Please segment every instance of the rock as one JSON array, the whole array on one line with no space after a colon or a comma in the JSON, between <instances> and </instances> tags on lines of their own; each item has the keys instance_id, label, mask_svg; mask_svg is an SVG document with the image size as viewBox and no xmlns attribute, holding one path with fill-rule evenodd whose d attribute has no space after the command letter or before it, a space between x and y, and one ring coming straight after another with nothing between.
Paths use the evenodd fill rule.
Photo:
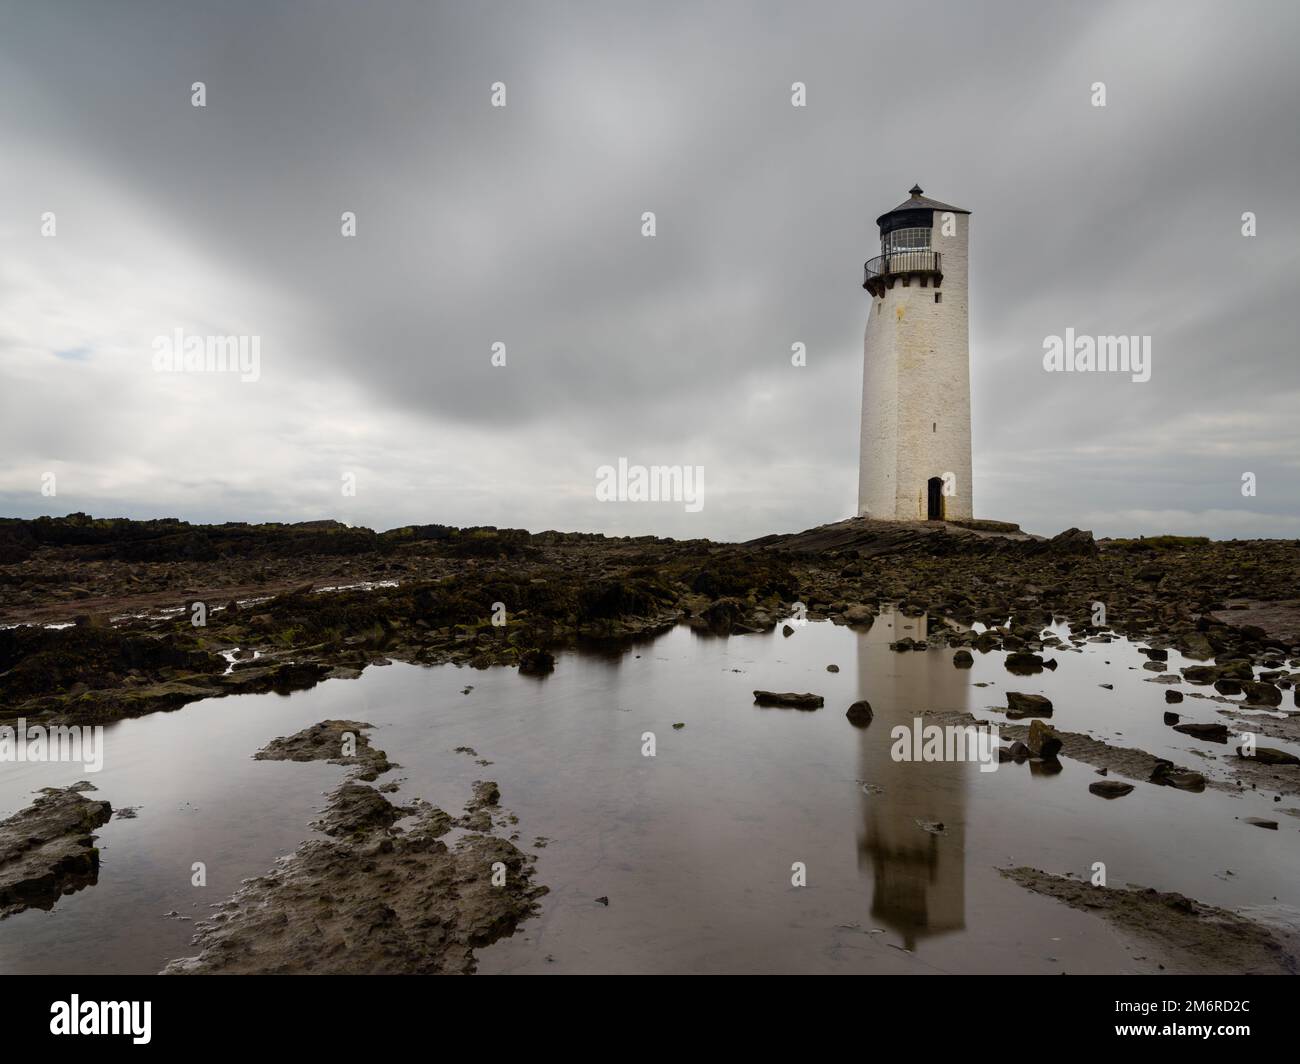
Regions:
<instances>
[{"instance_id":1,"label":"rock","mask_svg":"<svg viewBox=\"0 0 1300 1064\"><path fill-rule=\"evenodd\" d=\"M373 748L363 731L374 729L372 725L366 722L343 720L327 720L308 727L291 736L276 738L252 756L258 760L284 760L302 762L321 760L340 765L356 766L356 778L371 781L395 767L387 758L384 751Z\"/></svg>"},{"instance_id":2,"label":"rock","mask_svg":"<svg viewBox=\"0 0 1300 1064\"><path fill-rule=\"evenodd\" d=\"M1139 648L1140 652L1154 662L1168 662L1168 652L1166 649L1146 648Z\"/></svg>"},{"instance_id":3,"label":"rock","mask_svg":"<svg viewBox=\"0 0 1300 1064\"><path fill-rule=\"evenodd\" d=\"M1214 686L1217 692L1226 696L1232 696L1241 694L1243 689L1241 681L1231 678L1221 678L1215 681Z\"/></svg>"},{"instance_id":4,"label":"rock","mask_svg":"<svg viewBox=\"0 0 1300 1064\"><path fill-rule=\"evenodd\" d=\"M1300 758L1288 752L1268 747L1256 747L1252 758L1264 764L1279 766L1300 764ZM1243 747L1237 747L1238 756L1248 756L1242 753Z\"/></svg>"},{"instance_id":5,"label":"rock","mask_svg":"<svg viewBox=\"0 0 1300 1064\"><path fill-rule=\"evenodd\" d=\"M1052 727L1046 724L1040 719L1034 719L1030 725L1026 745L1031 757L1041 760L1048 761L1054 759L1062 746L1062 741Z\"/></svg>"},{"instance_id":6,"label":"rock","mask_svg":"<svg viewBox=\"0 0 1300 1064\"><path fill-rule=\"evenodd\" d=\"M793 635L796 630L788 624L782 626L782 635L787 638Z\"/></svg>"},{"instance_id":7,"label":"rock","mask_svg":"<svg viewBox=\"0 0 1300 1064\"><path fill-rule=\"evenodd\" d=\"M1050 717L1053 712L1053 704L1045 696L1036 694L1025 694L1017 692L1008 692L1006 697L1008 702L1007 716L1011 719L1021 719L1027 717Z\"/></svg>"},{"instance_id":8,"label":"rock","mask_svg":"<svg viewBox=\"0 0 1300 1064\"><path fill-rule=\"evenodd\" d=\"M1044 662L1040 655L1024 651L1016 651L1008 655L1004 663L1007 670L1017 674L1026 675L1043 670Z\"/></svg>"},{"instance_id":9,"label":"rock","mask_svg":"<svg viewBox=\"0 0 1300 1064\"><path fill-rule=\"evenodd\" d=\"M735 598L728 597L716 600L704 610L702 616L709 629L719 634L727 634L732 632L735 626L740 620L745 611L744 604Z\"/></svg>"},{"instance_id":10,"label":"rock","mask_svg":"<svg viewBox=\"0 0 1300 1064\"><path fill-rule=\"evenodd\" d=\"M870 627L874 622L875 612L865 605L855 605L844 611L844 618L849 625Z\"/></svg>"},{"instance_id":11,"label":"rock","mask_svg":"<svg viewBox=\"0 0 1300 1064\"><path fill-rule=\"evenodd\" d=\"M555 662L554 656L544 649L534 648L525 651L520 655L518 669L521 674L530 675L546 675L554 670Z\"/></svg>"},{"instance_id":12,"label":"rock","mask_svg":"<svg viewBox=\"0 0 1300 1064\"><path fill-rule=\"evenodd\" d=\"M854 727L865 728L873 721L873 712L869 703L863 699L853 703L846 712L846 717Z\"/></svg>"},{"instance_id":13,"label":"rock","mask_svg":"<svg viewBox=\"0 0 1300 1064\"><path fill-rule=\"evenodd\" d=\"M171 961L163 974L337 974L360 971L378 974L471 974L475 968L474 950L507 936L537 911L536 901L546 890L532 884L534 858L521 852L509 841L489 834L467 833L450 846L441 841L453 824L446 812L423 804L409 810L394 807L371 787L347 782L335 791L320 823L328 837L309 840L262 877L248 879L211 919L196 925L198 955ZM489 870L498 864L505 867L504 885L495 885ZM396 820L410 816L398 831Z\"/></svg>"},{"instance_id":14,"label":"rock","mask_svg":"<svg viewBox=\"0 0 1300 1064\"><path fill-rule=\"evenodd\" d=\"M74 892L96 883L99 867L99 851L93 844L96 837L92 832L110 819L113 811L109 802L87 799L75 788L45 790L32 804L0 822L0 919L33 908L51 910L60 896Z\"/></svg>"},{"instance_id":15,"label":"rock","mask_svg":"<svg viewBox=\"0 0 1300 1064\"><path fill-rule=\"evenodd\" d=\"M685 726L684 722L673 723L672 728L675 730L682 730Z\"/></svg>"},{"instance_id":16,"label":"rock","mask_svg":"<svg viewBox=\"0 0 1300 1064\"><path fill-rule=\"evenodd\" d=\"M753 694L756 705L770 707L787 707L805 710L814 710L824 706L824 698L819 695L808 693L778 692L755 690Z\"/></svg>"},{"instance_id":17,"label":"rock","mask_svg":"<svg viewBox=\"0 0 1300 1064\"><path fill-rule=\"evenodd\" d=\"M1174 725L1174 730L1198 738L1220 743L1227 743L1229 731L1226 725L1217 723L1193 723L1182 723Z\"/></svg>"},{"instance_id":18,"label":"rock","mask_svg":"<svg viewBox=\"0 0 1300 1064\"><path fill-rule=\"evenodd\" d=\"M953 665L958 668L972 668L974 659L970 651L964 649L960 649L954 653L952 661Z\"/></svg>"},{"instance_id":19,"label":"rock","mask_svg":"<svg viewBox=\"0 0 1300 1064\"><path fill-rule=\"evenodd\" d=\"M1279 826L1277 820L1271 820L1255 817L1247 817L1244 822L1251 825L1270 830L1278 830Z\"/></svg>"},{"instance_id":20,"label":"rock","mask_svg":"<svg viewBox=\"0 0 1300 1064\"><path fill-rule=\"evenodd\" d=\"M1165 690L1165 699L1166 703L1175 704L1180 703L1184 700L1184 696L1182 692L1171 689Z\"/></svg>"},{"instance_id":21,"label":"rock","mask_svg":"<svg viewBox=\"0 0 1300 1064\"><path fill-rule=\"evenodd\" d=\"M838 673L840 670L838 665L834 664L828 664L825 670L829 673Z\"/></svg>"},{"instance_id":22,"label":"rock","mask_svg":"<svg viewBox=\"0 0 1300 1064\"><path fill-rule=\"evenodd\" d=\"M1099 550L1091 531L1081 530L1077 528L1071 528L1050 539L1043 547L1051 554L1068 555L1096 555Z\"/></svg>"},{"instance_id":23,"label":"rock","mask_svg":"<svg viewBox=\"0 0 1300 1064\"><path fill-rule=\"evenodd\" d=\"M1200 792L1204 790L1206 785L1205 777L1201 774L1190 770L1180 770L1175 768L1171 762L1158 758L1149 781L1155 784L1193 792Z\"/></svg>"},{"instance_id":24,"label":"rock","mask_svg":"<svg viewBox=\"0 0 1300 1064\"><path fill-rule=\"evenodd\" d=\"M1100 917L1111 922L1124 937L1133 936L1155 947L1176 971L1202 971L1269 974L1294 974L1297 968L1293 934L1249 920L1234 912L1209 906L1183 895L1139 887L1094 886L1087 878L1056 876L1027 867L1000 869L1001 874L1031 891L1055 899L1088 914L1090 920Z\"/></svg>"},{"instance_id":25,"label":"rock","mask_svg":"<svg viewBox=\"0 0 1300 1064\"><path fill-rule=\"evenodd\" d=\"M1251 704L1270 706L1279 706L1282 700L1282 692L1274 684L1252 681L1243 681L1241 686L1246 696L1246 701Z\"/></svg>"},{"instance_id":26,"label":"rock","mask_svg":"<svg viewBox=\"0 0 1300 1064\"><path fill-rule=\"evenodd\" d=\"M1185 656L1202 660L1214 657L1214 648L1206 637L1199 633L1189 633L1179 637L1176 644L1178 648Z\"/></svg>"},{"instance_id":27,"label":"rock","mask_svg":"<svg viewBox=\"0 0 1300 1064\"><path fill-rule=\"evenodd\" d=\"M1119 781L1108 779L1091 783L1088 788L1091 793L1107 799L1113 799L1127 795L1134 790L1133 785Z\"/></svg>"},{"instance_id":28,"label":"rock","mask_svg":"<svg viewBox=\"0 0 1300 1064\"><path fill-rule=\"evenodd\" d=\"M1163 715L1163 722L1167 725L1177 725L1181 719L1179 714L1167 711Z\"/></svg>"}]
</instances>

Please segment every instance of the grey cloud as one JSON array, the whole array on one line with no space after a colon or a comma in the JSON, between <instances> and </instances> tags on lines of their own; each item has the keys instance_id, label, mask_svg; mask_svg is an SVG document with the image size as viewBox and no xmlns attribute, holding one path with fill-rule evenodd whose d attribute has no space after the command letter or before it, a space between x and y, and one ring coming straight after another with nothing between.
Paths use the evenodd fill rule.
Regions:
<instances>
[{"instance_id":1,"label":"grey cloud","mask_svg":"<svg viewBox=\"0 0 1300 1064\"><path fill-rule=\"evenodd\" d=\"M216 279L236 278L254 292L274 387L290 402L325 380L347 393L328 416L275 420L276 405L213 389L226 423L311 486L249 476L237 489L204 464L149 482L131 477L138 450L128 426L162 414L125 384L107 394L73 386L38 430L5 377L5 449L25 464L0 490L9 512L64 512L24 487L54 450L105 468L83 508L219 517L331 512L327 494L350 422L370 433L368 455L391 489L365 512L378 525L416 518L742 537L839 518L853 509L865 298L859 273L875 242L873 220L918 180L932 196L972 209L972 357L977 511L1046 531L1100 517L1099 533L1152 532L1155 512L1203 514L1206 534L1240 535L1241 520L1214 514L1242 508L1270 518L1300 513L1295 342L1297 14L1293 4L644 4L385 4L63 5L11 10L0 43L3 136L18 162L0 278L40 276L49 259L32 222L47 191L75 172L138 207L151 230L192 250ZM590 496L594 467L623 455L647 463L707 463L712 500L699 515L597 505ZM1042 337L1065 330L1152 334L1156 374L1147 385L1044 374ZM442 470L386 426L410 420L441 441L473 440ZM61 203L61 243L98 224L106 199ZM206 300L200 283L192 299L214 327L246 308ZM4 326L6 350L43 341L26 320ZM102 302L116 294L107 250L94 247ZM143 270L155 266L127 239L110 257ZM1260 474L1259 498L1233 496L1242 469ZM199 113L187 103L192 80L207 82L210 106ZM360 236L341 240L338 214L356 210ZM510 106L491 110L487 86L506 81ZM488 366L489 344L507 342L509 369ZM789 107L790 82L808 83L809 107ZM1239 236L1243 210L1259 212L1260 236ZM810 366L789 367L790 343L807 343ZM657 212L659 236L639 236L641 211ZM1087 105L1094 80L1107 82L1108 107Z\"/></svg>"}]
</instances>

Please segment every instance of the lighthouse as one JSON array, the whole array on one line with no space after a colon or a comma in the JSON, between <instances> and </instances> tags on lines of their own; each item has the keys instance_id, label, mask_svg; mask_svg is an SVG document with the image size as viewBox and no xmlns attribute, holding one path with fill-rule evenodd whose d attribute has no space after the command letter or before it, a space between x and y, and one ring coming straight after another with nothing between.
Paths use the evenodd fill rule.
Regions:
<instances>
[{"instance_id":1,"label":"lighthouse","mask_svg":"<svg viewBox=\"0 0 1300 1064\"><path fill-rule=\"evenodd\" d=\"M909 199L879 217L880 254L865 263L864 287L872 297L865 334L858 515L887 520L967 520L972 518L970 384L968 330L968 210L927 198L919 186L912 186Z\"/></svg>"}]
</instances>

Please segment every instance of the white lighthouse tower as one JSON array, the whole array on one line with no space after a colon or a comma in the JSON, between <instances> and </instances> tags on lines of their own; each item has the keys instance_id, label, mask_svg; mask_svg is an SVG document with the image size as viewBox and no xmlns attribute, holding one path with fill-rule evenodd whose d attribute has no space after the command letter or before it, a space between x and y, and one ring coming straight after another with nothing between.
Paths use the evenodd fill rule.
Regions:
<instances>
[{"instance_id":1,"label":"white lighthouse tower","mask_svg":"<svg viewBox=\"0 0 1300 1064\"><path fill-rule=\"evenodd\" d=\"M866 263L864 286L872 297L865 337L858 516L898 520L972 519L970 384L968 336L968 211L927 198L919 186L912 187L909 199L878 218L881 254Z\"/></svg>"}]
</instances>

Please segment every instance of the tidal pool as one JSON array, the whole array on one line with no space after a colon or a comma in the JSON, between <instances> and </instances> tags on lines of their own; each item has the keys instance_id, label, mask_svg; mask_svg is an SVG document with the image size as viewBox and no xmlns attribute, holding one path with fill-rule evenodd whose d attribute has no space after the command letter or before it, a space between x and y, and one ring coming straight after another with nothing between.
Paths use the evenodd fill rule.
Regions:
<instances>
[{"instance_id":1,"label":"tidal pool","mask_svg":"<svg viewBox=\"0 0 1300 1064\"><path fill-rule=\"evenodd\" d=\"M974 763L895 762L890 731L926 710L964 711L1000 723L1007 690L1045 694L1055 703L1054 726L1148 751L1222 779L1229 747L1197 740L1164 726L1164 692L1131 642L1088 643L1079 651L1043 651L1060 662L1056 671L1018 678L1005 670L1003 653L977 654L973 669L955 669L948 648L893 653L887 644L905 635L924 636L926 619L884 613L867 632L817 622L781 633L715 638L682 627L620 651L562 653L554 673L539 680L510 670L390 665L290 695L247 695L211 700L107 727L104 770L86 777L77 765L0 764L0 816L30 804L33 790L89 779L114 808L139 807L134 819L115 818L98 831L102 862L98 883L61 899L51 912L28 911L0 923L0 972L155 972L172 958L190 955L194 922L312 834L308 826L346 770L326 764L251 760L265 742L330 717L369 721L372 742L402 767L378 781L400 780L395 802L422 798L457 814L478 778L498 781L502 807L519 817L517 845L538 855L536 878L551 891L516 935L479 951L480 972L1131 972L1156 970L1153 949L1124 940L1101 919L1026 891L997 874L998 867L1024 865L1087 877L1103 861L1110 885L1146 885L1292 925L1300 904L1300 822L1262 792L1192 794L1140 782L1129 796L1110 802L1088 793L1096 769L1065 758L1054 776L1008 762L987 773ZM827 700L816 712L754 706L754 689L815 692ZM1187 720L1218 721L1215 702L1191 699L1174 708ZM875 721L863 731L848 724L844 710L859 698L871 702ZM1247 815L1278 819L1278 832L1246 825ZM195 861L206 866L206 886L192 886ZM791 885L796 862L806 868L806 886ZM655 736L656 757L642 756L646 732ZM455 750L468 745L491 766ZM1171 650L1167 672L1186 663Z\"/></svg>"}]
</instances>

